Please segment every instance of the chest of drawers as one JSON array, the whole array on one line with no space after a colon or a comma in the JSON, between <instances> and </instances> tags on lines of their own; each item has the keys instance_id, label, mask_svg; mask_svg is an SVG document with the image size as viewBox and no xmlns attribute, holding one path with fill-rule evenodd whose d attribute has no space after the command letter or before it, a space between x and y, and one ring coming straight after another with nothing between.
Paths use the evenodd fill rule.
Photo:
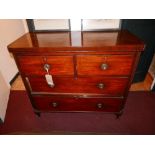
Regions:
<instances>
[{"instance_id":1,"label":"chest of drawers","mask_svg":"<svg viewBox=\"0 0 155 155\"><path fill-rule=\"evenodd\" d=\"M141 51L145 48L143 42L127 31L110 31L108 32L62 32L40 33L28 33L23 36L8 46L9 51L13 53L17 65L31 102L35 113L39 115L42 112L101 112L114 113L118 116L122 113L128 93ZM49 83L45 76L53 77L52 78L53 83Z\"/></svg>"}]
</instances>

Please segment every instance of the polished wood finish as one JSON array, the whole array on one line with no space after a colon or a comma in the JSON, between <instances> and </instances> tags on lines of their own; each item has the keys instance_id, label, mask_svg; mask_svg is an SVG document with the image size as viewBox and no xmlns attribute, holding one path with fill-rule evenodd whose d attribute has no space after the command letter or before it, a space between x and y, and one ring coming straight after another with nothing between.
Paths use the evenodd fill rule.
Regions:
<instances>
[{"instance_id":1,"label":"polished wood finish","mask_svg":"<svg viewBox=\"0 0 155 155\"><path fill-rule=\"evenodd\" d=\"M46 93L47 92L60 94L63 93L72 93L76 94L80 93L89 94L101 94L105 96L123 96L124 92L126 88L127 82L128 84L129 79L124 77L123 78L119 78L111 77L110 78L100 77L95 78L93 77L79 78L75 79L70 77L53 77L53 80L55 85L52 89L50 86L49 87L46 81L44 76L42 77L28 77L28 81L26 82L29 82L32 92L34 92L38 93L42 92ZM104 85L103 88L99 88L99 84L103 84Z\"/></svg>"},{"instance_id":2,"label":"polished wood finish","mask_svg":"<svg viewBox=\"0 0 155 155\"><path fill-rule=\"evenodd\" d=\"M113 112L119 115L122 113L128 93L129 88L131 84L135 69L137 65L140 53L144 48L144 43L127 31L111 31L107 32L63 32L41 33L28 33L23 36L8 46L9 51L13 53L15 59L22 78L32 104L35 113L46 112L63 112L67 111L74 112L72 111L80 112L85 111L108 112ZM45 75L47 72L44 67L45 63L50 65L49 74L53 76L54 87L52 88L48 85L45 79Z\"/></svg>"},{"instance_id":3,"label":"polished wood finish","mask_svg":"<svg viewBox=\"0 0 155 155\"><path fill-rule=\"evenodd\" d=\"M52 98L47 96L45 97L35 97L37 96L33 97L33 100L36 106L36 108L40 110L41 111L49 112L67 111L93 111L110 112L116 112L120 110L123 102L124 101L120 98L68 98L52 97Z\"/></svg>"},{"instance_id":4,"label":"polished wood finish","mask_svg":"<svg viewBox=\"0 0 155 155\"><path fill-rule=\"evenodd\" d=\"M132 69L132 65L134 60L134 55L94 55L84 56L78 55L77 58L77 65L78 75L88 75L92 76L97 75L124 75L130 75L131 69ZM103 64L107 64L107 69L102 69L101 66Z\"/></svg>"},{"instance_id":5,"label":"polished wood finish","mask_svg":"<svg viewBox=\"0 0 155 155\"><path fill-rule=\"evenodd\" d=\"M44 68L45 63L50 65L49 74L56 75L74 75L73 58L70 56L18 56L18 58L17 58L19 63L21 72L22 72L26 75L45 75L47 72Z\"/></svg>"},{"instance_id":6,"label":"polished wood finish","mask_svg":"<svg viewBox=\"0 0 155 155\"><path fill-rule=\"evenodd\" d=\"M143 82L133 83L131 85L129 91L150 91L151 86L153 79L152 81L152 76L150 79L150 75L147 74L147 75L144 81ZM12 84L11 86L11 90L24 90L24 91L26 90L24 84L20 75L19 75Z\"/></svg>"},{"instance_id":7,"label":"polished wood finish","mask_svg":"<svg viewBox=\"0 0 155 155\"><path fill-rule=\"evenodd\" d=\"M71 50L77 51L79 50L84 52L88 50L89 51L101 51L102 53L102 50L107 51L119 51L123 52L130 51L130 52L141 51L144 49L144 43L128 31L120 31L100 32L84 32L76 31L74 32L61 32L41 33L28 33L24 35L8 46L10 52L15 53L17 52L22 53L29 53L35 52L32 54L36 53L45 52L45 51L51 53L55 52L68 51L73 51Z\"/></svg>"}]
</instances>

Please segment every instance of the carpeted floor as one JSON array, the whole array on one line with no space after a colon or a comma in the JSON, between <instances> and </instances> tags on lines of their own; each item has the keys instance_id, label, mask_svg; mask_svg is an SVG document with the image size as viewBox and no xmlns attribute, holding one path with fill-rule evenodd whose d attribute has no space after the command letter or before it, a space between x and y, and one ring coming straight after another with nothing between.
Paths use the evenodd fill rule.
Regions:
<instances>
[{"instance_id":1,"label":"carpeted floor","mask_svg":"<svg viewBox=\"0 0 155 155\"><path fill-rule=\"evenodd\" d=\"M36 116L33 112L30 102L27 95L25 91L11 91L10 98L8 105L5 122L2 124L0 124L0 134L58 134L62 135L63 134L98 134L113 135L118 134L116 135L129 134L143 134L141 135L148 134L155 134L155 93L151 92L130 92L127 101L124 113L119 119L116 119L115 115L110 114L96 113L46 113L42 114L40 118Z\"/></svg>"}]
</instances>

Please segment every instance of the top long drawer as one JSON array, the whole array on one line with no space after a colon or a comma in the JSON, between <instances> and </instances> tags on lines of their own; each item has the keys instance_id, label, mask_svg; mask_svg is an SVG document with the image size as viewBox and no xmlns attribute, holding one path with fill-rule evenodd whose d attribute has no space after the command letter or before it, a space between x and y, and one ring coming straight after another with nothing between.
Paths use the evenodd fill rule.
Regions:
<instances>
[{"instance_id":1,"label":"top long drawer","mask_svg":"<svg viewBox=\"0 0 155 155\"><path fill-rule=\"evenodd\" d=\"M47 57L41 56L18 56L18 61L20 69L21 72L26 75L45 75L47 72L45 68L45 65L48 65L49 69L48 70L50 74L55 75L74 75L74 71L73 62L72 56L45 56Z\"/></svg>"},{"instance_id":2,"label":"top long drawer","mask_svg":"<svg viewBox=\"0 0 155 155\"><path fill-rule=\"evenodd\" d=\"M97 75L130 75L134 59L134 55L78 55L77 58L77 69L78 75L92 75L90 76Z\"/></svg>"}]
</instances>

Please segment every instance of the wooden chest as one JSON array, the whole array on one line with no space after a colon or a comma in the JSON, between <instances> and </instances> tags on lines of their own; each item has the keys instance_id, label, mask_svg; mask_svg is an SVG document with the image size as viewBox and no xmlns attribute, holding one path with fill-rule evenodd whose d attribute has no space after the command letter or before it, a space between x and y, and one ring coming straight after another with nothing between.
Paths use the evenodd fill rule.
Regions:
<instances>
[{"instance_id":1,"label":"wooden chest","mask_svg":"<svg viewBox=\"0 0 155 155\"><path fill-rule=\"evenodd\" d=\"M13 53L15 60L24 83L33 107L36 114L40 114L42 112L109 112L117 114L117 116L121 114L124 107L125 103L138 61L141 52L144 48L143 42L127 31L110 31L108 32L62 32L40 33L28 33L23 36L8 46L9 51ZM48 74L53 80L53 85L50 84L44 76Z\"/></svg>"}]
</instances>

